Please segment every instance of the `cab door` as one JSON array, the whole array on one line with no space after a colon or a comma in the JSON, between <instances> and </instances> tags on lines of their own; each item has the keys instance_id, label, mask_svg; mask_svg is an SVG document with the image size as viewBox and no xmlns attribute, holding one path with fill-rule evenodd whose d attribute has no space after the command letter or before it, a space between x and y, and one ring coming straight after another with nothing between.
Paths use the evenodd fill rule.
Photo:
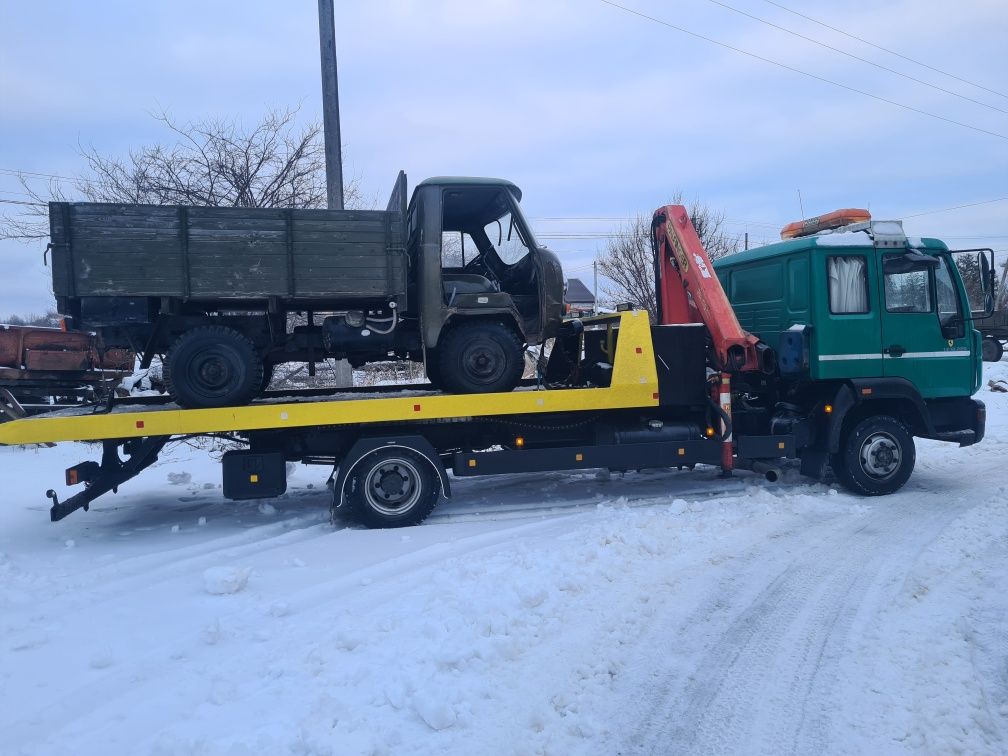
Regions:
<instances>
[{"instance_id":1,"label":"cab door","mask_svg":"<svg viewBox=\"0 0 1008 756\"><path fill-rule=\"evenodd\" d=\"M880 254L882 290L882 344L884 376L904 378L916 386L921 395L927 398L958 396L968 393L972 381L970 351L962 311L960 288L956 286L957 276L953 277L944 258L903 250Z\"/></svg>"}]
</instances>

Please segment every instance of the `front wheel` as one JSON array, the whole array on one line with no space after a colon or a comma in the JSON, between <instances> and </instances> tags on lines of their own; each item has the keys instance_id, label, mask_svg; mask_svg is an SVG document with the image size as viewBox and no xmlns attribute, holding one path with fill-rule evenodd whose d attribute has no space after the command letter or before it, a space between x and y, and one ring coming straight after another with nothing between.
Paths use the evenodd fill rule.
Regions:
<instances>
[{"instance_id":1,"label":"front wheel","mask_svg":"<svg viewBox=\"0 0 1008 756\"><path fill-rule=\"evenodd\" d=\"M982 339L982 347L981 352L983 361L988 362L997 362L1001 360L1004 352L1004 348L999 340L989 336Z\"/></svg>"},{"instance_id":2,"label":"front wheel","mask_svg":"<svg viewBox=\"0 0 1008 756\"><path fill-rule=\"evenodd\" d=\"M915 445L912 435L900 421L891 416L879 415L866 418L856 423L845 436L839 452L831 457L831 466L838 481L846 488L855 493L868 496L885 495L895 492L904 485L912 473L915 463Z\"/></svg>"},{"instance_id":3,"label":"front wheel","mask_svg":"<svg viewBox=\"0 0 1008 756\"><path fill-rule=\"evenodd\" d=\"M440 498L440 479L428 460L416 452L406 448L390 446L372 452L361 459L355 466L348 482L348 501L356 518L370 528L387 528L417 525L430 514Z\"/></svg>"},{"instance_id":4,"label":"front wheel","mask_svg":"<svg viewBox=\"0 0 1008 756\"><path fill-rule=\"evenodd\" d=\"M439 377L447 390L457 393L483 393L511 391L519 384L524 368L524 351L522 342L512 330L498 322L474 322L455 327L445 335L437 351L439 359Z\"/></svg>"}]
</instances>

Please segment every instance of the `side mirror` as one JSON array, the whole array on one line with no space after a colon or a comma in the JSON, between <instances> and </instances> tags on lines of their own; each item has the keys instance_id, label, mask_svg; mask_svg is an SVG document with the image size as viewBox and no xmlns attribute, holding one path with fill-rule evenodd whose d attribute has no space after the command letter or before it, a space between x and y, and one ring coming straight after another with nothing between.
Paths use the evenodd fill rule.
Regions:
<instances>
[{"instance_id":1,"label":"side mirror","mask_svg":"<svg viewBox=\"0 0 1008 756\"><path fill-rule=\"evenodd\" d=\"M967 294L973 319L989 318L995 310L995 280L993 251L988 248L977 249L955 250L951 252Z\"/></svg>"},{"instance_id":2,"label":"side mirror","mask_svg":"<svg viewBox=\"0 0 1008 756\"><path fill-rule=\"evenodd\" d=\"M993 251L988 249L986 250L981 250L979 254L984 285L984 317L990 317L993 313L995 309L995 288L996 284L993 261Z\"/></svg>"}]
</instances>

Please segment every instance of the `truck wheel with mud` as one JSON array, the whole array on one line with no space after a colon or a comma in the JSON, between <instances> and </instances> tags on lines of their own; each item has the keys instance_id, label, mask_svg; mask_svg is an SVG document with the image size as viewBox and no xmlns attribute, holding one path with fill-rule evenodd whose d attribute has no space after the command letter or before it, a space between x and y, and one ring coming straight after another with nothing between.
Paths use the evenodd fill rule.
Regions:
<instances>
[{"instance_id":1,"label":"truck wheel with mud","mask_svg":"<svg viewBox=\"0 0 1008 756\"><path fill-rule=\"evenodd\" d=\"M438 347L439 365L437 372L446 390L457 393L482 393L510 391L518 385L524 370L524 351L522 341L512 330L498 322L474 322L455 327L446 334Z\"/></svg>"},{"instance_id":2,"label":"truck wheel with mud","mask_svg":"<svg viewBox=\"0 0 1008 756\"><path fill-rule=\"evenodd\" d=\"M831 464L836 480L853 493L869 496L884 495L895 492L904 485L912 473L915 463L915 444L912 436L903 423L893 417L885 415L877 415L860 420L846 433L838 453L832 456Z\"/></svg>"},{"instance_id":3,"label":"truck wheel with mud","mask_svg":"<svg viewBox=\"0 0 1008 756\"><path fill-rule=\"evenodd\" d=\"M251 341L238 331L225 326L201 326L188 331L180 336L171 347L166 357L165 381L170 394L181 406L189 408L206 408L245 405L260 393L263 377L263 365Z\"/></svg>"},{"instance_id":4,"label":"truck wheel with mud","mask_svg":"<svg viewBox=\"0 0 1008 756\"><path fill-rule=\"evenodd\" d=\"M400 447L389 447L376 450L362 458L354 467L347 484L347 499L356 519L370 528L387 528L416 525L426 519L438 502L440 495L440 481L430 462L412 450Z\"/></svg>"},{"instance_id":5,"label":"truck wheel with mud","mask_svg":"<svg viewBox=\"0 0 1008 756\"><path fill-rule=\"evenodd\" d=\"M1004 352L1004 348L999 340L989 336L982 338L981 350L983 362L997 362L1001 360Z\"/></svg>"}]
</instances>

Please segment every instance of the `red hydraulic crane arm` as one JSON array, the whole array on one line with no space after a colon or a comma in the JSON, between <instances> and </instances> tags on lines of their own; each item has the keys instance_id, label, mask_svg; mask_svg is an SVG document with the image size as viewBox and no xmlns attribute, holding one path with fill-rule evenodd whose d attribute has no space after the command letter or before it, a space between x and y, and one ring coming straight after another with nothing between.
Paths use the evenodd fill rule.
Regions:
<instances>
[{"instance_id":1,"label":"red hydraulic crane arm","mask_svg":"<svg viewBox=\"0 0 1008 756\"><path fill-rule=\"evenodd\" d=\"M774 363L772 352L753 335L743 330L728 299L684 206L666 205L655 211L652 223L652 239L654 247L658 323L663 324L703 323L710 333L719 368L731 372L753 371L770 372Z\"/></svg>"}]
</instances>

